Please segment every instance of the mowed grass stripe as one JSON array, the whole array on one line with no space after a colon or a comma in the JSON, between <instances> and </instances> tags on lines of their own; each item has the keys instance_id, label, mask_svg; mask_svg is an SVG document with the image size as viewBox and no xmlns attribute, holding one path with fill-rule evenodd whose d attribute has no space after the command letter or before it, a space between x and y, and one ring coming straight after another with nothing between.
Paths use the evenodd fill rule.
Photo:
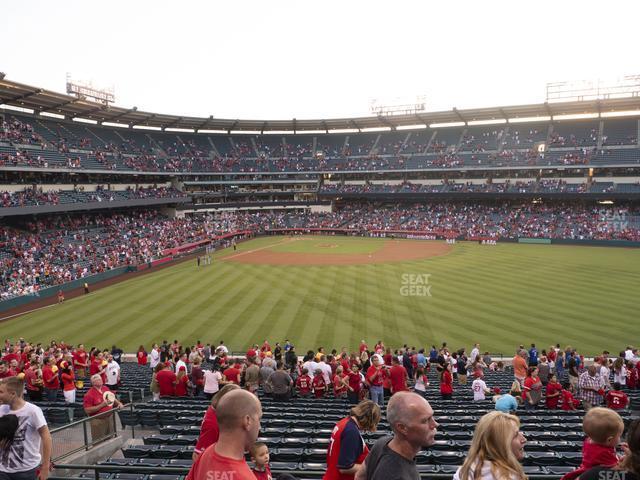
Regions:
<instances>
[{"instance_id":1,"label":"mowed grass stripe","mask_svg":"<svg viewBox=\"0 0 640 480\"><path fill-rule=\"evenodd\" d=\"M387 344L422 343L426 346L446 340L468 346L472 341L480 341L486 349L511 353L516 343L534 340L540 345L565 341L594 352L604 348L618 348L638 326L635 301L640 293L640 261L639 250L507 244L490 247L465 242L458 244L450 254L421 261L371 265L298 267L259 266L219 261L218 257L235 253L231 251L218 252L212 266L196 269L194 261L165 269L2 324L5 337L28 336L43 342L55 338L107 346L115 342L133 351L140 343L177 338L189 343L199 339L215 343L222 338L234 349L244 349L249 343L289 338L302 350L323 345L328 348L344 346L354 348L363 337L370 343L382 338ZM399 292L402 273L431 273L432 298L402 297ZM240 252L290 240L276 236L238 245ZM316 243L350 241L350 248L357 244L353 239L338 237L313 237ZM365 250L382 245L384 240L360 240ZM239 294L241 288L253 290L253 295Z\"/></svg>"}]
</instances>

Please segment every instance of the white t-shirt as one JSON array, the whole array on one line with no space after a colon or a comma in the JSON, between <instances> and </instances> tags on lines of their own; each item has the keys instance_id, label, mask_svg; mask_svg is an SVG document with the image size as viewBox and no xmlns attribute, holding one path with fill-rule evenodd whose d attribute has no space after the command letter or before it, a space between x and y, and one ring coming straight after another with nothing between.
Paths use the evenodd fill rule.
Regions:
<instances>
[{"instance_id":1,"label":"white t-shirt","mask_svg":"<svg viewBox=\"0 0 640 480\"><path fill-rule=\"evenodd\" d=\"M219 381L222 380L222 374L218 371L205 370L203 374L204 376L204 386L203 391L210 394L215 393L219 390Z\"/></svg>"},{"instance_id":2,"label":"white t-shirt","mask_svg":"<svg viewBox=\"0 0 640 480\"><path fill-rule=\"evenodd\" d=\"M315 374L315 371L319 368L319 364L312 360L308 360L310 361L305 362L302 367L308 369L308 373L311 378L313 379Z\"/></svg>"},{"instance_id":3,"label":"white t-shirt","mask_svg":"<svg viewBox=\"0 0 640 480\"><path fill-rule=\"evenodd\" d=\"M324 362L319 362L318 364L318 368L320 368L323 372L323 376L325 381L327 385L331 385L332 371L331 366Z\"/></svg>"},{"instance_id":4,"label":"white t-shirt","mask_svg":"<svg viewBox=\"0 0 640 480\"><path fill-rule=\"evenodd\" d=\"M477 348L473 348L469 357L469 358L472 362L476 360L476 357L480 355L479 349Z\"/></svg>"},{"instance_id":5,"label":"white t-shirt","mask_svg":"<svg viewBox=\"0 0 640 480\"><path fill-rule=\"evenodd\" d=\"M120 369L120 367L118 363L114 361L108 363L105 371L106 375L106 385L113 386L117 385Z\"/></svg>"},{"instance_id":6,"label":"white t-shirt","mask_svg":"<svg viewBox=\"0 0 640 480\"><path fill-rule=\"evenodd\" d=\"M182 368L183 366L188 373L187 367L185 362L181 360L176 361L175 370L176 375L180 370L181 366Z\"/></svg>"},{"instance_id":7,"label":"white t-shirt","mask_svg":"<svg viewBox=\"0 0 640 480\"><path fill-rule=\"evenodd\" d=\"M627 371L626 366L622 365L619 371L614 370L614 382L619 382L621 386L622 385L626 385L626 379Z\"/></svg>"},{"instance_id":8,"label":"white t-shirt","mask_svg":"<svg viewBox=\"0 0 640 480\"><path fill-rule=\"evenodd\" d=\"M483 379L477 378L472 382L472 387L474 394L474 401L485 400L485 391L487 388L486 384Z\"/></svg>"},{"instance_id":9,"label":"white t-shirt","mask_svg":"<svg viewBox=\"0 0 640 480\"><path fill-rule=\"evenodd\" d=\"M152 349L150 353L150 366L153 370L160 362L160 354L156 349Z\"/></svg>"},{"instance_id":10,"label":"white t-shirt","mask_svg":"<svg viewBox=\"0 0 640 480\"><path fill-rule=\"evenodd\" d=\"M17 416L19 421L19 425L14 437L13 443L9 448L8 454L5 449L0 449L0 472L11 473L28 471L36 468L40 465L41 459L40 451L41 439L38 429L47 425L45 418L41 409L35 405L27 402L23 407L15 411L11 411L9 405L0 405L0 417L9 414L13 414Z\"/></svg>"}]
</instances>

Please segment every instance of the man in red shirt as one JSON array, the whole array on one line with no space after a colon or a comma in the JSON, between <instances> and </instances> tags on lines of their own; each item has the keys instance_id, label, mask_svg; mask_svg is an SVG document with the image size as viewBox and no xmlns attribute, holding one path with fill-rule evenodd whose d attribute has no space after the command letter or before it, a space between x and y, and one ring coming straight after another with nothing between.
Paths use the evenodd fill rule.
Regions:
<instances>
[{"instance_id":1,"label":"man in red shirt","mask_svg":"<svg viewBox=\"0 0 640 480\"><path fill-rule=\"evenodd\" d=\"M219 438L217 442L210 446L196 459L185 480L212 480L216 479L255 480L255 477L246 462L244 452L250 450L258 436L262 414L260 402L256 396L242 388L227 393L220 401L216 410L219 428Z\"/></svg>"},{"instance_id":2,"label":"man in red shirt","mask_svg":"<svg viewBox=\"0 0 640 480\"><path fill-rule=\"evenodd\" d=\"M384 381L389 375L388 369L384 364L381 355L375 353L372 357L372 364L367 371L366 378L370 385L370 390L371 400L381 406L384 406L384 398L383 385Z\"/></svg>"},{"instance_id":3,"label":"man in red shirt","mask_svg":"<svg viewBox=\"0 0 640 480\"><path fill-rule=\"evenodd\" d=\"M44 386L44 391L46 399L50 401L55 401L57 396L58 391L60 388L60 382L58 374L58 366L57 368L55 357L52 356L47 359L42 371Z\"/></svg>"},{"instance_id":4,"label":"man in red shirt","mask_svg":"<svg viewBox=\"0 0 640 480\"><path fill-rule=\"evenodd\" d=\"M160 392L160 397L175 396L175 387L177 383L177 377L175 373L166 365L163 369L156 374L156 380L158 384Z\"/></svg>"},{"instance_id":5,"label":"man in red shirt","mask_svg":"<svg viewBox=\"0 0 640 480\"><path fill-rule=\"evenodd\" d=\"M621 386L619 382L615 382L613 390L611 390L607 393L605 397L608 408L615 410L620 410L626 408L629 402L628 396L623 392L621 390Z\"/></svg>"},{"instance_id":6,"label":"man in red shirt","mask_svg":"<svg viewBox=\"0 0 640 480\"><path fill-rule=\"evenodd\" d=\"M119 408L123 406L120 401L116 398L110 403L104 397L105 392L110 392L109 388L103 385L102 377L98 374L91 376L91 383L92 387L85 393L83 400L83 406L86 414L91 417L96 417L91 420L91 427L92 441L105 438L115 433L114 426L115 428L113 414L107 414L115 407Z\"/></svg>"},{"instance_id":7,"label":"man in red shirt","mask_svg":"<svg viewBox=\"0 0 640 480\"><path fill-rule=\"evenodd\" d=\"M88 366L88 357L83 344L79 344L77 349L73 353L73 364L75 372L75 376L78 378L84 378L86 374L86 369Z\"/></svg>"},{"instance_id":8,"label":"man in red shirt","mask_svg":"<svg viewBox=\"0 0 640 480\"><path fill-rule=\"evenodd\" d=\"M223 375L226 379L226 381L239 385L240 383L241 370L238 364L234 362L234 364L225 370L224 369Z\"/></svg>"},{"instance_id":9,"label":"man in red shirt","mask_svg":"<svg viewBox=\"0 0 640 480\"><path fill-rule=\"evenodd\" d=\"M408 377L406 369L401 365L397 356L394 356L392 360L392 366L389 372L391 383L391 390L392 394L402 391L407 391L407 379Z\"/></svg>"},{"instance_id":10,"label":"man in red shirt","mask_svg":"<svg viewBox=\"0 0 640 480\"><path fill-rule=\"evenodd\" d=\"M208 447L218 441L220 432L216 412L217 407L221 399L232 390L239 389L240 387L234 384L227 384L220 389L212 399L210 406L205 413L201 424L199 436L192 456L192 460L195 461L204 451Z\"/></svg>"}]
</instances>

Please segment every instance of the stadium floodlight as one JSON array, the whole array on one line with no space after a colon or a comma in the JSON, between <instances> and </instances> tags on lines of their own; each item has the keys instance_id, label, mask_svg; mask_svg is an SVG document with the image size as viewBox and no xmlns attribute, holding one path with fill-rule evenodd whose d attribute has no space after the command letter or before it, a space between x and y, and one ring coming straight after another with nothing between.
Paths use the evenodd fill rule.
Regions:
<instances>
[{"instance_id":1,"label":"stadium floodlight","mask_svg":"<svg viewBox=\"0 0 640 480\"><path fill-rule=\"evenodd\" d=\"M402 125L397 127L396 129L399 130L410 130L427 129L429 125L423 124L419 124L417 125Z\"/></svg>"},{"instance_id":2,"label":"stadium floodlight","mask_svg":"<svg viewBox=\"0 0 640 480\"><path fill-rule=\"evenodd\" d=\"M608 118L613 117L636 116L640 116L640 110L632 110L630 111L620 111L602 112L600 117L604 117Z\"/></svg>"},{"instance_id":3,"label":"stadium floodlight","mask_svg":"<svg viewBox=\"0 0 640 480\"><path fill-rule=\"evenodd\" d=\"M455 127L464 126L466 122L447 122L443 123L433 123L428 126L431 128L440 128Z\"/></svg>"},{"instance_id":4,"label":"stadium floodlight","mask_svg":"<svg viewBox=\"0 0 640 480\"><path fill-rule=\"evenodd\" d=\"M41 116L54 118L59 119L63 119L66 117L63 115L51 112L40 112L39 115Z\"/></svg>"},{"instance_id":5,"label":"stadium floodlight","mask_svg":"<svg viewBox=\"0 0 640 480\"><path fill-rule=\"evenodd\" d=\"M585 119L589 119L598 118L598 113L586 113L582 114L570 114L554 115L553 118L554 121L571 120Z\"/></svg>"},{"instance_id":6,"label":"stadium floodlight","mask_svg":"<svg viewBox=\"0 0 640 480\"><path fill-rule=\"evenodd\" d=\"M258 130L231 130L229 133L233 135L260 135L262 131Z\"/></svg>"},{"instance_id":7,"label":"stadium floodlight","mask_svg":"<svg viewBox=\"0 0 640 480\"><path fill-rule=\"evenodd\" d=\"M159 127L144 125L133 125L133 129L147 130L156 131L161 131L161 128Z\"/></svg>"},{"instance_id":8,"label":"stadium floodlight","mask_svg":"<svg viewBox=\"0 0 640 480\"><path fill-rule=\"evenodd\" d=\"M165 131L170 132L174 132L193 133L194 131L194 129L182 128L165 128Z\"/></svg>"},{"instance_id":9,"label":"stadium floodlight","mask_svg":"<svg viewBox=\"0 0 640 480\"><path fill-rule=\"evenodd\" d=\"M542 122L547 122L551 120L551 116L537 116L533 117L508 118L508 123L519 123Z\"/></svg>"},{"instance_id":10,"label":"stadium floodlight","mask_svg":"<svg viewBox=\"0 0 640 480\"><path fill-rule=\"evenodd\" d=\"M93 125L97 124L97 121L80 117L73 117L72 120L73 121L82 123L95 124Z\"/></svg>"},{"instance_id":11,"label":"stadium floodlight","mask_svg":"<svg viewBox=\"0 0 640 480\"><path fill-rule=\"evenodd\" d=\"M266 130L261 133L264 135L292 135L296 132L292 130Z\"/></svg>"},{"instance_id":12,"label":"stadium floodlight","mask_svg":"<svg viewBox=\"0 0 640 480\"><path fill-rule=\"evenodd\" d=\"M227 131L225 130L211 129L201 129L196 131L196 133L207 134L227 134Z\"/></svg>"},{"instance_id":13,"label":"stadium floodlight","mask_svg":"<svg viewBox=\"0 0 640 480\"><path fill-rule=\"evenodd\" d=\"M370 127L368 128L363 128L359 131L364 132L376 132L391 131L391 127Z\"/></svg>"},{"instance_id":14,"label":"stadium floodlight","mask_svg":"<svg viewBox=\"0 0 640 480\"><path fill-rule=\"evenodd\" d=\"M0 104L0 108L3 109L15 111L25 113L33 114L35 110L6 104Z\"/></svg>"},{"instance_id":15,"label":"stadium floodlight","mask_svg":"<svg viewBox=\"0 0 640 480\"><path fill-rule=\"evenodd\" d=\"M328 130L328 133L331 134L350 133L357 133L361 130L353 128L352 128L349 128L345 129L332 129Z\"/></svg>"},{"instance_id":16,"label":"stadium floodlight","mask_svg":"<svg viewBox=\"0 0 640 480\"><path fill-rule=\"evenodd\" d=\"M507 119L491 119L487 120L482 120L468 121L467 124L468 126L487 125L499 124L503 124L507 123Z\"/></svg>"},{"instance_id":17,"label":"stadium floodlight","mask_svg":"<svg viewBox=\"0 0 640 480\"><path fill-rule=\"evenodd\" d=\"M296 130L295 133L297 135L304 135L309 134L307 135L319 134L323 134L328 133L324 130L312 129L310 130Z\"/></svg>"},{"instance_id":18,"label":"stadium floodlight","mask_svg":"<svg viewBox=\"0 0 640 480\"><path fill-rule=\"evenodd\" d=\"M103 127L104 126L122 128L129 128L129 125L121 123L111 122L102 122Z\"/></svg>"}]
</instances>

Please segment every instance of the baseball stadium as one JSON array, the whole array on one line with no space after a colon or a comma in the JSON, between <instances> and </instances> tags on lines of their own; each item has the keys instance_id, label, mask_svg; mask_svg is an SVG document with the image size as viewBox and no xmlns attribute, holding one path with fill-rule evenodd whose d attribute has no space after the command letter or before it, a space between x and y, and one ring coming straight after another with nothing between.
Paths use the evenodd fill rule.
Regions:
<instances>
[{"instance_id":1,"label":"baseball stadium","mask_svg":"<svg viewBox=\"0 0 640 480\"><path fill-rule=\"evenodd\" d=\"M636 349L640 290L640 76L629 76L619 85L579 89L568 83L548 84L545 102L436 110L422 103L377 106L366 116L277 119L243 119L180 115L116 104L113 92L67 77L65 92L13 79L12 72L0 73L0 328L4 342L0 366L0 477L38 480L80 478L140 480L431 478L438 479L619 480L602 474L622 472L635 480L640 459L640 355ZM33 408L39 447L23 455L24 422L4 427L26 404ZM597 441L608 421L620 430Z\"/></svg>"}]
</instances>

